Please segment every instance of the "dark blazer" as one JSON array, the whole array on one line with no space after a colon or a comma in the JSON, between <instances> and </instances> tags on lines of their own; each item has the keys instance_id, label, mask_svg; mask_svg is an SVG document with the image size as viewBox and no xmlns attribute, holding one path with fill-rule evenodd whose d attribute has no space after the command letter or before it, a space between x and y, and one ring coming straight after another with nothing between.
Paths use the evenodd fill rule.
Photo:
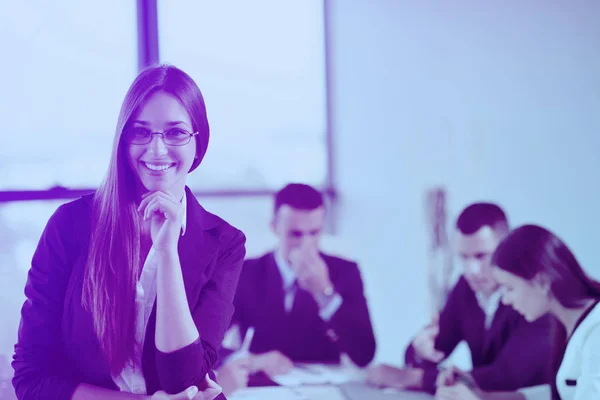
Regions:
<instances>
[{"instance_id":1,"label":"dark blazer","mask_svg":"<svg viewBox=\"0 0 600 400\"><path fill-rule=\"evenodd\" d=\"M473 368L471 374L479 386L484 390L494 391L503 390L510 391L525 387L548 383L552 381L553 340L558 328L558 323L553 317L545 316L532 323L528 322L510 306L500 304L489 329L485 329L485 314L478 304L475 294L469 286L462 276L449 296L446 304L439 316L439 332L434 347L449 356L461 340L466 342L471 352ZM433 363L417 359L414 349L411 344L406 351L405 360L406 364L425 369L423 381L425 391L434 392L437 375L437 366Z\"/></svg>"},{"instance_id":2,"label":"dark blazer","mask_svg":"<svg viewBox=\"0 0 600 400\"><path fill-rule=\"evenodd\" d=\"M343 303L328 322L320 319L318 305L308 291L298 288L291 311L287 314L284 307L284 295L282 278L275 261L273 252L259 258L245 261L234 302L235 308L233 322L238 324L243 336L249 326L255 327L255 333L250 349L252 353L261 353L272 350L278 350L294 361L311 362L340 362L340 353L345 352L358 365L365 366L372 360L375 350L375 341L366 300L363 293L363 284L357 264L343 259L321 254L328 268L331 281L335 289L343 299Z\"/></svg>"},{"instance_id":3,"label":"dark blazer","mask_svg":"<svg viewBox=\"0 0 600 400\"><path fill-rule=\"evenodd\" d=\"M12 365L15 371L13 382L18 399L70 399L77 386L82 383L118 390L112 379L107 362L100 350L99 343L93 329L92 317L81 305L83 276L90 236L92 195L88 195L60 206L50 219L42 235L32 261L25 289L26 300L22 309L22 316ZM172 353L163 353L155 348L156 302L148 323L142 357L142 366L148 393L164 390L170 393L178 392L192 385L203 387L204 376L214 365L221 342L233 314L233 299L245 253L245 237L243 233L202 208L190 190L186 187L187 205L186 233L179 239L178 248L187 299L201 337L198 341Z\"/></svg>"}]
</instances>

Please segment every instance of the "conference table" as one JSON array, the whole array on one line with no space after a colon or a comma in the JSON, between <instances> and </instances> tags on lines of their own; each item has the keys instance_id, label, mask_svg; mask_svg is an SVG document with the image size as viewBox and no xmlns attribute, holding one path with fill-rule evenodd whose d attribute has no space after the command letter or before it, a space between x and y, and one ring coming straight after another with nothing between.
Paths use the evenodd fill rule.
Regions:
<instances>
[{"instance_id":1,"label":"conference table","mask_svg":"<svg viewBox=\"0 0 600 400\"><path fill-rule=\"evenodd\" d=\"M433 396L425 393L414 391L402 391L371 386L365 383L365 370L349 365L297 364L291 372L283 376L271 377L264 376L252 379L248 388L241 389L228 396L228 400L318 400L322 399L333 400L433 400Z\"/></svg>"}]
</instances>

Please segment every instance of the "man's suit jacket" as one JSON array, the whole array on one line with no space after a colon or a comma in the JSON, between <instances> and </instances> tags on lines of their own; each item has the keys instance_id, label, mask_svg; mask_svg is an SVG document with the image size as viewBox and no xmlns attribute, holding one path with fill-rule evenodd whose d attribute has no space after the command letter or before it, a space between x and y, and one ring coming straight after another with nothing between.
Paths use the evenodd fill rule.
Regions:
<instances>
[{"instance_id":1,"label":"man's suit jacket","mask_svg":"<svg viewBox=\"0 0 600 400\"><path fill-rule=\"evenodd\" d=\"M511 307L500 304L495 314L490 328L485 329L485 314L478 304L475 294L462 276L450 294L439 318L439 333L435 342L435 347L447 356L451 354L460 341L466 341L471 353L473 367L471 374L481 389L490 391L515 390L519 388L549 383L552 379L553 341L561 328L553 317L545 316L532 323L528 322ZM425 391L435 392L435 382L438 374L437 365L417 358L414 349L411 344L406 351L405 360L407 365L425 369L423 384Z\"/></svg>"},{"instance_id":2,"label":"man's suit jacket","mask_svg":"<svg viewBox=\"0 0 600 400\"><path fill-rule=\"evenodd\" d=\"M94 331L92 317L81 305L84 268L90 239L92 194L59 207L48 222L34 254L25 289L26 300L22 309L22 316L13 364L15 372L13 382L18 399L70 399L77 386L82 383L118 390L112 379L109 368ZM142 367L149 395L161 389L171 393L179 392L194 384L202 389L204 377L216 362L217 353L233 314L233 299L245 253L245 237L243 233L202 208L190 190L186 187L187 205L186 233L179 240L178 249L187 299L201 337L198 341L172 353L161 353L155 346L156 302L147 327L142 358Z\"/></svg>"},{"instance_id":3,"label":"man's suit jacket","mask_svg":"<svg viewBox=\"0 0 600 400\"><path fill-rule=\"evenodd\" d=\"M291 311L286 313L284 306L284 294L282 278L275 261L274 253L270 252L259 258L245 261L234 301L235 313L232 321L238 325L243 336L249 326L255 327L255 334L249 351L255 353L261 353L273 350L278 350L294 361L309 362L339 362L341 353L347 353L356 365L365 366L372 360L375 350L375 341L366 300L363 293L363 284L357 264L340 258L321 254L328 268L331 281L335 289L342 297L343 303L328 322L320 318L318 305L308 291L298 288Z\"/></svg>"}]
</instances>

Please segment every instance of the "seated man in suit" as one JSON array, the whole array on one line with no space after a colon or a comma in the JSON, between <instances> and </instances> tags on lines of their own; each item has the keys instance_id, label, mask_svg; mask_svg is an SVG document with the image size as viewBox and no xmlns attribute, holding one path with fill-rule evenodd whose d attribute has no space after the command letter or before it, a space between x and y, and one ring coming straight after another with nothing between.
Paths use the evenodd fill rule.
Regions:
<instances>
[{"instance_id":1,"label":"seated man in suit","mask_svg":"<svg viewBox=\"0 0 600 400\"><path fill-rule=\"evenodd\" d=\"M433 393L438 379L438 364L453 352L458 343L464 340L470 349L473 367L469 375L483 390L511 390L549 382L552 374L551 362L552 334L557 323L549 316L530 323L510 307L502 304L499 286L492 277L490 259L496 248L509 231L508 221L502 209L495 204L477 203L469 206L460 214L456 224L455 250L462 263L463 274L449 295L445 305L438 316L417 335L406 351L405 358L406 369L385 365L370 367L367 380L376 385L404 388L420 389Z\"/></svg>"},{"instance_id":2,"label":"seated man in suit","mask_svg":"<svg viewBox=\"0 0 600 400\"><path fill-rule=\"evenodd\" d=\"M325 208L322 194L310 186L302 184L289 184L276 194L274 212L271 227L278 239L277 249L258 258L245 260L234 301L235 309L232 324L237 324L242 338L249 327L254 327L255 333L250 347L249 372L263 371L268 375L275 375L287 372L295 362L338 363L343 352L356 364L364 367L372 360L375 350L375 341L366 300L363 293L363 285L357 263L319 252L319 244L325 221ZM231 376L226 360L220 371L221 375ZM238 369L236 382L243 382Z\"/></svg>"}]
</instances>

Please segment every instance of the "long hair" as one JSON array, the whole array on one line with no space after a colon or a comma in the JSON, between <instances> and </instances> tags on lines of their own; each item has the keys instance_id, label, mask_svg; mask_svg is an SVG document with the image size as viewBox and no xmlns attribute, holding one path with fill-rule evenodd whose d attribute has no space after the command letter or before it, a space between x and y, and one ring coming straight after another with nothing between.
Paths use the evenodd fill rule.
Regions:
<instances>
[{"instance_id":1,"label":"long hair","mask_svg":"<svg viewBox=\"0 0 600 400\"><path fill-rule=\"evenodd\" d=\"M82 305L92 314L95 332L112 373L117 375L133 357L135 351L135 333L136 307L135 303L136 283L142 266L140 258L140 244L141 226L138 219L135 189L137 185L137 177L128 164L126 143L122 139L122 132L137 114L147 98L155 92L163 91L175 97L187 111L192 121L192 128L200 133L196 137L196 157L191 167L190 172L200 164L208 146L209 128L204 101L201 92L193 80L181 70L169 65L158 65L149 67L141 71L130 87L122 104L117 124L109 166L104 179L94 196L92 216L92 230L83 284Z\"/></svg>"},{"instance_id":2,"label":"long hair","mask_svg":"<svg viewBox=\"0 0 600 400\"><path fill-rule=\"evenodd\" d=\"M533 280L539 272L549 279L551 292L560 304L568 308L576 308L582 306L589 298L600 298L600 283L587 276L574 255L564 242L551 232L544 228L534 225L524 225L512 231L501 243L496 250L492 258L492 264L504 270L527 280Z\"/></svg>"}]
</instances>

